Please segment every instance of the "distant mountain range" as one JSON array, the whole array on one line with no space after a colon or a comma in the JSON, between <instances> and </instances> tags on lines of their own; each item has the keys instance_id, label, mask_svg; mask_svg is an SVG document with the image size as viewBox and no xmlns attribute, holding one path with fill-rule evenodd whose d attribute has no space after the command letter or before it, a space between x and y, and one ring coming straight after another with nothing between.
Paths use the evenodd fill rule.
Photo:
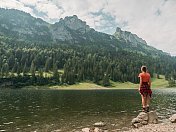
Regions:
<instances>
[{"instance_id":1,"label":"distant mountain range","mask_svg":"<svg viewBox=\"0 0 176 132\"><path fill-rule=\"evenodd\" d=\"M141 38L140 38L135 34L130 33L132 32L123 31L118 27L117 26L116 32L112 35L111 35L96 31L92 28L89 27L85 22L81 20L75 15L66 17L63 19L61 18L58 23L57 21L55 24L50 24L46 22L39 18L35 18L30 15L29 13L25 13L25 12L13 9L6 9L0 8L0 35L6 36L19 39L23 39L33 41L35 41L52 42L60 44L64 43L65 44L80 44L84 45L91 44L103 45L108 46L112 48L122 49L125 50L139 52L148 54L167 54L159 50L147 45L146 41Z\"/></svg>"}]
</instances>

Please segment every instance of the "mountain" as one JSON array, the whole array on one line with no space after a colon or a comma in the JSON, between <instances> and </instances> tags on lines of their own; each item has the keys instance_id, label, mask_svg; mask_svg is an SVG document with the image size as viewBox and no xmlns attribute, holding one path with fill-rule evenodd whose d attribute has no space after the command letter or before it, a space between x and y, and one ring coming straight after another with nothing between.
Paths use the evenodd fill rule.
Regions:
<instances>
[{"instance_id":1,"label":"mountain","mask_svg":"<svg viewBox=\"0 0 176 132\"><path fill-rule=\"evenodd\" d=\"M72 43L70 44L77 43L90 43L99 42L99 38L101 38L100 40L105 42L107 41L111 41L112 38L116 38L111 35L106 34L98 32L88 26L85 22L81 20L75 15L69 17L65 17L64 19L61 18L59 22L57 22L54 24L50 24L46 22L41 19L32 17L30 14L20 11L12 9L2 9L1 7L0 12L0 34L4 35L5 36L16 37L14 38L24 39L40 41L48 41L48 42L52 41L58 43Z\"/></svg>"},{"instance_id":2,"label":"mountain","mask_svg":"<svg viewBox=\"0 0 176 132\"><path fill-rule=\"evenodd\" d=\"M0 34L2 35L11 37L16 38L20 38L32 40L37 40L50 41L52 40L51 35L50 31L49 33L49 26L51 25L41 19L32 17L30 14L18 10L10 9L5 9L1 8L0 11Z\"/></svg>"},{"instance_id":3,"label":"mountain","mask_svg":"<svg viewBox=\"0 0 176 132\"><path fill-rule=\"evenodd\" d=\"M125 50L128 51L141 53L146 54L152 54L156 55L161 54L167 54L150 46L148 46L144 40L140 38L136 35L126 31L122 31L118 26L114 35L111 35L104 33L96 31L92 28L91 28L83 21L79 19L76 15L65 17L64 19L62 18L57 22L55 24L51 24L46 22L39 18L35 18L30 15L29 13L25 13L25 12L13 9L6 9L0 8L0 35L6 36L18 39L23 39L33 41L52 42L60 44L79 44L87 46L88 45L92 45L101 47L107 49Z\"/></svg>"},{"instance_id":4,"label":"mountain","mask_svg":"<svg viewBox=\"0 0 176 132\"><path fill-rule=\"evenodd\" d=\"M122 31L118 26L116 29L116 33L115 31L114 36L118 39L122 39L126 41L127 42L131 43L133 45L137 46L139 44L147 44L146 41L141 38L140 38L135 34L131 34L133 33L126 31Z\"/></svg>"},{"instance_id":5,"label":"mountain","mask_svg":"<svg viewBox=\"0 0 176 132\"><path fill-rule=\"evenodd\" d=\"M134 83L138 83L138 73L139 75L141 65L148 65L148 70L152 77L154 73L160 74L166 75L166 79L172 81L171 84L176 80L176 58L172 57L166 53L163 52L146 44L147 43L136 35L126 31L123 31L119 28L117 28L116 33L112 35L96 31L88 26L85 22L81 20L75 15L66 17L53 24L47 23L41 19L32 17L30 14L17 10L11 9L0 9L0 83L6 81L10 81L14 83L14 87L18 88L21 87L35 85L58 85L73 84L77 82L87 81L87 80L106 86L110 85L110 80L116 82L125 82L129 81Z\"/></svg>"}]
</instances>

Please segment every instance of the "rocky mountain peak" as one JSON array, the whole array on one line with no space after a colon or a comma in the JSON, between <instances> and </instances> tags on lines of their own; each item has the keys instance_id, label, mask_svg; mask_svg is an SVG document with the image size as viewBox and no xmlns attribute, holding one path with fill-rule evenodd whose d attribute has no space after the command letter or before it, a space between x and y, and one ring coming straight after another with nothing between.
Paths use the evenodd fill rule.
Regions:
<instances>
[{"instance_id":1,"label":"rocky mountain peak","mask_svg":"<svg viewBox=\"0 0 176 132\"><path fill-rule=\"evenodd\" d=\"M74 15L72 16L68 16L63 19L62 17L58 23L57 21L58 24L56 25L61 25L67 27L72 30L79 30L84 33L86 32L84 31L90 31L90 27L87 25L85 21L80 20L77 16L78 15Z\"/></svg>"},{"instance_id":2,"label":"rocky mountain peak","mask_svg":"<svg viewBox=\"0 0 176 132\"><path fill-rule=\"evenodd\" d=\"M52 26L51 31L53 39L55 42L62 41L66 41L70 43L76 43L78 42L77 38L74 37L77 36L80 40L80 38L85 40L86 38L85 39L85 34L92 30L94 30L86 24L87 23L81 20L75 15L72 16L68 16L63 19L62 17L59 22L58 22L53 25Z\"/></svg>"},{"instance_id":3,"label":"rocky mountain peak","mask_svg":"<svg viewBox=\"0 0 176 132\"><path fill-rule=\"evenodd\" d=\"M115 34L113 35L118 39L123 39L127 42L129 42L133 44L131 45L137 46L137 44L142 44L140 43L144 44L147 44L146 41L141 38L139 38L136 34L132 34L131 32L126 31L122 31L121 28L117 27L116 30Z\"/></svg>"}]
</instances>

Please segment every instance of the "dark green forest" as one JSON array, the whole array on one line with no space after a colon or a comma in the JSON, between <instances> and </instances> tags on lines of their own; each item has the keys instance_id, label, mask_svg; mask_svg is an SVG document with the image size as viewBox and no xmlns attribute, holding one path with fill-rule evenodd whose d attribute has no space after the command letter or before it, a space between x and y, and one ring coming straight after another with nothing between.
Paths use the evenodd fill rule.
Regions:
<instances>
[{"instance_id":1,"label":"dark green forest","mask_svg":"<svg viewBox=\"0 0 176 132\"><path fill-rule=\"evenodd\" d=\"M140 72L140 67L145 64L148 68L148 72L153 76L153 73L162 74L166 76L166 80L170 80L171 86L176 78L176 58L169 55L164 54L158 55L148 55L130 51L121 50L111 47L106 47L106 49L103 45L99 45L63 44L52 43L42 42L34 42L20 39L16 39L2 36L0 36L0 82L11 81L15 84L12 86L18 88L31 85L63 85L67 84L71 85L75 83L84 81L89 80L97 84L107 86L111 85L110 80L117 82L124 82L129 81L133 83L139 83L138 75ZM65 72L59 72L59 69L63 70Z\"/></svg>"}]
</instances>

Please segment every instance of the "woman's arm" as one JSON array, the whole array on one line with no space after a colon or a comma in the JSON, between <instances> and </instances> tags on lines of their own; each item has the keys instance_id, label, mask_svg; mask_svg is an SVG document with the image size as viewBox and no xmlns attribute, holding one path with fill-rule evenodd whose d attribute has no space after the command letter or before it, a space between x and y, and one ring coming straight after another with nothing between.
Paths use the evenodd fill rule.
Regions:
<instances>
[{"instance_id":1,"label":"woman's arm","mask_svg":"<svg viewBox=\"0 0 176 132\"><path fill-rule=\"evenodd\" d=\"M140 75L140 83L139 90L140 92L140 88L142 85L142 77Z\"/></svg>"},{"instance_id":2,"label":"woman's arm","mask_svg":"<svg viewBox=\"0 0 176 132\"><path fill-rule=\"evenodd\" d=\"M151 81L149 77L149 83L151 89Z\"/></svg>"}]
</instances>

